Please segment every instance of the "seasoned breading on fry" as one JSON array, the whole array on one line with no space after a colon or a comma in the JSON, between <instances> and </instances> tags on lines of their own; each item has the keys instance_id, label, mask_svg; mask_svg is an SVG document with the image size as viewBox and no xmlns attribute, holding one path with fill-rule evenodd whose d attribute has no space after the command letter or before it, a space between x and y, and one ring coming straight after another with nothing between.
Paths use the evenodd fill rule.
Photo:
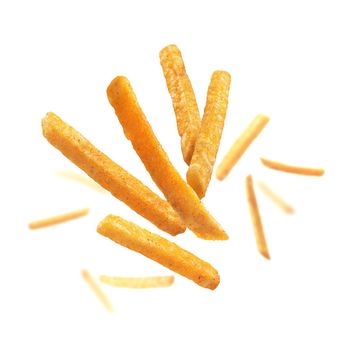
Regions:
<instances>
[{"instance_id":1,"label":"seasoned breading on fry","mask_svg":"<svg viewBox=\"0 0 350 350\"><path fill-rule=\"evenodd\" d=\"M215 240L223 240L228 238L227 234L201 203L195 192L192 189L181 177L169 159L159 142L139 105L133 90L127 78L123 77L117 77L112 81L107 90L107 94L110 102L113 107L124 130L125 135L131 141L134 148L154 181L163 193L169 202L179 215L183 221L195 234L201 238Z\"/></svg>"},{"instance_id":2,"label":"seasoned breading on fry","mask_svg":"<svg viewBox=\"0 0 350 350\"><path fill-rule=\"evenodd\" d=\"M132 209L139 214L150 221L160 229L174 235L185 231L185 226L179 217L168 202L162 199L141 182L115 163L93 145L82 135L72 127L66 123L53 113L48 113L42 121L43 134L51 144L59 150L69 159L80 168L88 175L114 196L126 204Z\"/></svg>"},{"instance_id":3,"label":"seasoned breading on fry","mask_svg":"<svg viewBox=\"0 0 350 350\"><path fill-rule=\"evenodd\" d=\"M265 115L259 114L255 118L243 132L239 137L234 143L228 152L225 156L220 164L217 169L216 174L217 179L222 180L227 176L233 167L238 161L244 153L249 146L260 133L268 122L269 118Z\"/></svg>"},{"instance_id":4,"label":"seasoned breading on fry","mask_svg":"<svg viewBox=\"0 0 350 350\"><path fill-rule=\"evenodd\" d=\"M231 77L229 73L224 71L215 71L212 76L207 95L207 99L203 117L199 134L196 141L195 148L187 174L187 182L195 191L200 198L204 197L212 175L213 168L220 143L223 128L226 116Z\"/></svg>"},{"instance_id":5,"label":"seasoned breading on fry","mask_svg":"<svg viewBox=\"0 0 350 350\"><path fill-rule=\"evenodd\" d=\"M116 216L108 215L105 219L100 222L97 228L97 232L109 238L115 242L127 248L135 251L153 260L175 272L193 281L204 288L208 288L213 290L218 286L220 279L218 272L208 263L200 259L191 253L183 249L177 245L158 235L150 232L140 227L133 223Z\"/></svg>"},{"instance_id":6,"label":"seasoned breading on fry","mask_svg":"<svg viewBox=\"0 0 350 350\"><path fill-rule=\"evenodd\" d=\"M179 135L181 138L181 147L184 160L188 165L190 163L201 124L200 115L195 96L191 83L185 69L185 67L180 50L174 45L170 45L160 50L160 61L166 81L168 89L172 99L173 106L176 116L177 126Z\"/></svg>"},{"instance_id":7,"label":"seasoned breading on fry","mask_svg":"<svg viewBox=\"0 0 350 350\"><path fill-rule=\"evenodd\" d=\"M324 169L320 168L313 168L296 166L278 162L277 161L269 160L264 158L260 158L263 165L269 168L280 171L296 174L300 175L313 176L320 176L324 175Z\"/></svg>"},{"instance_id":8,"label":"seasoned breading on fry","mask_svg":"<svg viewBox=\"0 0 350 350\"><path fill-rule=\"evenodd\" d=\"M266 259L270 259L270 257L266 241L262 223L258 206L256 198L253 183L252 175L248 175L246 179L246 191L249 208L254 230L255 235L256 243L258 250Z\"/></svg>"},{"instance_id":9,"label":"seasoned breading on fry","mask_svg":"<svg viewBox=\"0 0 350 350\"><path fill-rule=\"evenodd\" d=\"M86 215L90 212L88 208L84 208L82 209L81 209L62 214L43 219L42 219L29 223L28 227L31 229L36 229L45 227L61 223L81 217Z\"/></svg>"},{"instance_id":10,"label":"seasoned breading on fry","mask_svg":"<svg viewBox=\"0 0 350 350\"><path fill-rule=\"evenodd\" d=\"M139 289L148 288L155 288L168 287L172 285L174 281L174 276L163 276L141 277L114 277L102 275L100 277L100 281L111 286L121 287L126 288L135 288Z\"/></svg>"}]
</instances>

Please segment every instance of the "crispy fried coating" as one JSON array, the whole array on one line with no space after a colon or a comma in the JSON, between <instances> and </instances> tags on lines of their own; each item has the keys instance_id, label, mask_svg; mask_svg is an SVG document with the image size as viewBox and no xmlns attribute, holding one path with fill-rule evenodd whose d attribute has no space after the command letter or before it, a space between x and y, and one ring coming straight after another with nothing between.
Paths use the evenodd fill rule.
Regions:
<instances>
[{"instance_id":1,"label":"crispy fried coating","mask_svg":"<svg viewBox=\"0 0 350 350\"><path fill-rule=\"evenodd\" d=\"M111 286L121 287L126 288L134 288L138 289L151 288L159 288L168 287L172 285L174 281L174 276L161 276L139 277L114 277L102 275L100 277L100 281Z\"/></svg>"}]
</instances>

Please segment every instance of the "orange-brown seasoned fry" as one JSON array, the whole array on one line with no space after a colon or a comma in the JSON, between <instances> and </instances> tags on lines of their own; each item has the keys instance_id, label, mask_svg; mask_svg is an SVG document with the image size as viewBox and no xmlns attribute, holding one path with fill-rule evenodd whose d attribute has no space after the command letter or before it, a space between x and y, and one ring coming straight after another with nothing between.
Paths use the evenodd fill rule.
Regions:
<instances>
[{"instance_id":1,"label":"orange-brown seasoned fry","mask_svg":"<svg viewBox=\"0 0 350 350\"><path fill-rule=\"evenodd\" d=\"M260 158L263 165L264 165L269 168L280 171L296 174L300 175L313 176L322 176L324 173L324 169L320 168L313 168L296 166L278 162L277 161L269 160L264 158Z\"/></svg>"},{"instance_id":2,"label":"orange-brown seasoned fry","mask_svg":"<svg viewBox=\"0 0 350 350\"><path fill-rule=\"evenodd\" d=\"M155 261L177 273L193 281L204 288L208 288L213 290L218 286L220 279L218 272L208 263L200 259L191 253L183 249L177 245L158 235L150 232L140 227L135 224L113 215L108 215L104 220L100 222L97 228L97 232L109 238L115 242L127 248L135 251Z\"/></svg>"},{"instance_id":3,"label":"orange-brown seasoned fry","mask_svg":"<svg viewBox=\"0 0 350 350\"><path fill-rule=\"evenodd\" d=\"M258 250L266 259L270 259L270 257L265 237L261 219L257 202L254 189L252 176L250 174L246 179L246 190L247 198L249 206L250 213L254 229L255 237Z\"/></svg>"},{"instance_id":4,"label":"orange-brown seasoned fry","mask_svg":"<svg viewBox=\"0 0 350 350\"><path fill-rule=\"evenodd\" d=\"M141 277L113 277L102 275L100 277L100 281L111 286L114 286L126 288L134 288L138 289L151 288L157 288L168 287L172 285L174 281L174 276L163 276Z\"/></svg>"},{"instance_id":5,"label":"orange-brown seasoned fry","mask_svg":"<svg viewBox=\"0 0 350 350\"><path fill-rule=\"evenodd\" d=\"M45 227L61 223L81 217L86 215L90 212L88 208L84 208L82 209L81 209L62 214L43 219L31 222L28 226L31 229L36 229Z\"/></svg>"},{"instance_id":6,"label":"orange-brown seasoned fry","mask_svg":"<svg viewBox=\"0 0 350 350\"><path fill-rule=\"evenodd\" d=\"M230 74L224 71L215 71L212 76L207 95L207 99L203 117L199 134L197 138L195 148L187 174L187 182L195 191L200 198L204 197L212 175L213 168L220 143L223 128L226 116L231 77Z\"/></svg>"},{"instance_id":7,"label":"orange-brown seasoned fry","mask_svg":"<svg viewBox=\"0 0 350 350\"><path fill-rule=\"evenodd\" d=\"M268 122L269 118L265 115L259 114L255 118L243 132L239 137L234 143L220 164L217 169L216 174L217 179L222 180L227 176L233 167L238 161L244 153L249 146L260 133Z\"/></svg>"},{"instance_id":8,"label":"orange-brown seasoned fry","mask_svg":"<svg viewBox=\"0 0 350 350\"><path fill-rule=\"evenodd\" d=\"M169 233L174 235L185 231L185 226L179 217L168 202L162 199L141 182L115 163L93 145L82 135L69 125L52 113L48 113L42 121L43 134L51 144L59 150L69 159L80 168L88 175L114 196L129 206L130 208L150 221L159 228Z\"/></svg>"},{"instance_id":9,"label":"orange-brown seasoned fry","mask_svg":"<svg viewBox=\"0 0 350 350\"><path fill-rule=\"evenodd\" d=\"M83 270L82 269L81 274L84 280L95 294L97 297L109 312L113 312L113 307L110 301L107 297L106 295L87 270Z\"/></svg>"},{"instance_id":10,"label":"orange-brown seasoned fry","mask_svg":"<svg viewBox=\"0 0 350 350\"><path fill-rule=\"evenodd\" d=\"M79 174L75 172L69 170L65 171L61 170L63 171L57 171L57 175L80 183L86 186L99 192L105 192L105 189L104 189L97 183L90 178L84 175Z\"/></svg>"},{"instance_id":11,"label":"orange-brown seasoned fry","mask_svg":"<svg viewBox=\"0 0 350 350\"><path fill-rule=\"evenodd\" d=\"M185 224L198 236L205 239L222 240L229 238L226 233L201 203L198 197L191 187L183 180L173 165L156 137L141 108L139 105L133 90L127 78L123 77L117 77L112 81L107 90L107 94L110 102L113 107L124 130L126 137L131 141L134 148L154 181L163 193L169 202L179 215Z\"/></svg>"},{"instance_id":12,"label":"orange-brown seasoned fry","mask_svg":"<svg viewBox=\"0 0 350 350\"><path fill-rule=\"evenodd\" d=\"M160 50L160 61L166 81L168 89L172 99L173 106L176 116L177 126L179 135L181 138L181 147L184 160L188 165L190 163L201 124L200 115L195 96L191 83L185 69L185 67L180 50L174 45L170 45Z\"/></svg>"}]
</instances>

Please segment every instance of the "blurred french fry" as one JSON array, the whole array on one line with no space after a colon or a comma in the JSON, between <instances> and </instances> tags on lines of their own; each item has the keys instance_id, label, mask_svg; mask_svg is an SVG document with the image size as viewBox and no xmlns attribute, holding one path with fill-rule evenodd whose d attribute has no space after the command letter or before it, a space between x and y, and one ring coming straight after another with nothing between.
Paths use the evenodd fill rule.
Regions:
<instances>
[{"instance_id":1,"label":"blurred french fry","mask_svg":"<svg viewBox=\"0 0 350 350\"><path fill-rule=\"evenodd\" d=\"M100 281L111 286L140 289L147 288L155 288L168 287L172 285L174 281L174 276L163 276L141 277L114 277L102 275L100 277Z\"/></svg>"},{"instance_id":2,"label":"blurred french fry","mask_svg":"<svg viewBox=\"0 0 350 350\"><path fill-rule=\"evenodd\" d=\"M71 180L75 181L84 185L99 192L105 192L105 189L103 188L97 183L90 178L72 171L67 171L61 170L56 172L57 175Z\"/></svg>"}]
</instances>

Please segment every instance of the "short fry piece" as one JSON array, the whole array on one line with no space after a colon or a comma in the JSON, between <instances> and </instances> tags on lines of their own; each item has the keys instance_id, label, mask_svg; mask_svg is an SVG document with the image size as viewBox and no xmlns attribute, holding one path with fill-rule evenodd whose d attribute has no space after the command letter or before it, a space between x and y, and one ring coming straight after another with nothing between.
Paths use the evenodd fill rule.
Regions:
<instances>
[{"instance_id":1,"label":"short fry piece","mask_svg":"<svg viewBox=\"0 0 350 350\"><path fill-rule=\"evenodd\" d=\"M72 127L66 123L53 113L48 113L42 121L43 134L52 145L59 150L69 159L99 184L117 198L123 202L136 212L150 221L162 230L174 235L185 231L185 226L179 217L168 202L162 199L148 188L144 184L114 162L92 144L82 135Z\"/></svg>"},{"instance_id":2,"label":"short fry piece","mask_svg":"<svg viewBox=\"0 0 350 350\"><path fill-rule=\"evenodd\" d=\"M36 229L45 227L61 223L81 217L86 215L90 212L88 208L84 208L82 209L81 209L62 214L43 219L31 222L28 226L31 229Z\"/></svg>"},{"instance_id":3,"label":"short fry piece","mask_svg":"<svg viewBox=\"0 0 350 350\"><path fill-rule=\"evenodd\" d=\"M174 281L174 276L166 276L144 277L113 277L102 275L100 277L100 281L109 285L112 286L141 289L146 288L153 288L168 287L172 285Z\"/></svg>"},{"instance_id":4,"label":"short fry piece","mask_svg":"<svg viewBox=\"0 0 350 350\"><path fill-rule=\"evenodd\" d=\"M82 175L72 171L57 171L57 175L61 176L66 178L80 183L95 190L99 192L105 192L105 189L104 189L97 183L90 178L84 175Z\"/></svg>"},{"instance_id":5,"label":"short fry piece","mask_svg":"<svg viewBox=\"0 0 350 350\"><path fill-rule=\"evenodd\" d=\"M195 96L191 83L185 69L185 67L180 50L174 45L169 45L160 51L160 61L166 81L169 92L171 96L176 117L178 132L181 139L181 147L184 160L188 165L190 163L201 124L200 115Z\"/></svg>"},{"instance_id":6,"label":"short fry piece","mask_svg":"<svg viewBox=\"0 0 350 350\"><path fill-rule=\"evenodd\" d=\"M220 164L217 169L216 174L217 179L222 180L227 176L233 167L238 161L242 156L249 146L260 133L268 122L269 118L265 115L259 114L255 118L243 132L239 137L234 143Z\"/></svg>"},{"instance_id":7,"label":"short fry piece","mask_svg":"<svg viewBox=\"0 0 350 350\"><path fill-rule=\"evenodd\" d=\"M177 245L163 238L140 227L135 224L113 215L108 215L104 220L100 222L97 228L97 232L109 238L115 242L127 248L135 251L155 261L177 273L193 281L202 287L214 290L218 285L220 280L218 272L208 263L200 259L191 253L183 249Z\"/></svg>"},{"instance_id":8,"label":"short fry piece","mask_svg":"<svg viewBox=\"0 0 350 350\"><path fill-rule=\"evenodd\" d=\"M204 197L212 175L213 168L220 143L223 128L226 116L231 77L230 74L224 71L215 71L212 76L207 95L207 99L201 126L199 134L196 143L195 148L187 174L187 182L195 191L200 198Z\"/></svg>"},{"instance_id":9,"label":"short fry piece","mask_svg":"<svg viewBox=\"0 0 350 350\"><path fill-rule=\"evenodd\" d=\"M171 162L155 135L140 106L139 105L133 90L127 78L119 76L112 81L107 90L108 99L114 108L126 136L132 143L133 147L145 166L154 181L163 193L166 198L187 226L200 238L216 240L224 240L228 238L226 233L201 203L198 197L191 187L183 180Z\"/></svg>"},{"instance_id":10,"label":"short fry piece","mask_svg":"<svg viewBox=\"0 0 350 350\"><path fill-rule=\"evenodd\" d=\"M255 236L257 247L259 251L266 259L270 259L270 257L265 237L261 219L257 202L253 185L253 180L250 174L246 179L246 191L248 203L252 221L254 228Z\"/></svg>"},{"instance_id":11,"label":"short fry piece","mask_svg":"<svg viewBox=\"0 0 350 350\"><path fill-rule=\"evenodd\" d=\"M264 165L269 168L280 171L296 174L300 175L313 176L322 176L324 173L324 169L320 168L312 168L296 166L278 162L277 161L269 160L264 158L260 158L263 165Z\"/></svg>"},{"instance_id":12,"label":"short fry piece","mask_svg":"<svg viewBox=\"0 0 350 350\"><path fill-rule=\"evenodd\" d=\"M82 269L81 274L84 280L95 294L97 297L109 312L113 312L113 307L110 301L107 297L106 295L87 270L83 270Z\"/></svg>"}]
</instances>

